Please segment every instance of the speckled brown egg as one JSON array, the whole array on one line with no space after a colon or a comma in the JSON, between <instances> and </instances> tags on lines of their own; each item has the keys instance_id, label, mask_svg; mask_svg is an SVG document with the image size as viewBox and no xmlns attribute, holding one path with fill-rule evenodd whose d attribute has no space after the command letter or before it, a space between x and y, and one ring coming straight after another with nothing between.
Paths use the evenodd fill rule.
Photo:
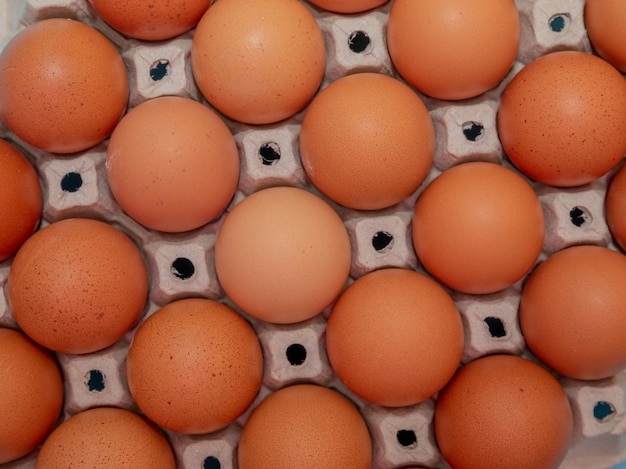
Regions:
<instances>
[{"instance_id":1,"label":"speckled brown egg","mask_svg":"<svg viewBox=\"0 0 626 469\"><path fill-rule=\"evenodd\" d=\"M626 27L626 3L612 0L586 0L584 6L584 19L586 30L595 52L617 68L623 73L626 73L626 45L623 39L623 32Z\"/></svg>"},{"instance_id":2,"label":"speckled brown egg","mask_svg":"<svg viewBox=\"0 0 626 469\"><path fill-rule=\"evenodd\" d=\"M175 301L161 308L145 320L136 332L128 354L127 365L127 377L131 394L142 411L152 420L163 427L180 433L195 434L209 433L225 427L238 418L249 406L259 390L263 369L263 363L261 347L252 327L243 317L226 305L209 299L196 298Z\"/></svg>"},{"instance_id":3,"label":"speckled brown egg","mask_svg":"<svg viewBox=\"0 0 626 469\"><path fill-rule=\"evenodd\" d=\"M97 468L108 469L133 468L176 469L176 464L173 451L163 433L143 417L129 410L111 407L99 407L80 412L61 423L48 437L42 446L35 464L35 469L64 469Z\"/></svg>"},{"instance_id":4,"label":"speckled brown egg","mask_svg":"<svg viewBox=\"0 0 626 469\"><path fill-rule=\"evenodd\" d=\"M577 245L558 251L539 265L529 276L521 296L519 313L520 325L528 347L544 363L559 373L579 380L596 380L610 377L626 368L626 290L626 256L603 246Z\"/></svg>"},{"instance_id":5,"label":"speckled brown egg","mask_svg":"<svg viewBox=\"0 0 626 469\"><path fill-rule=\"evenodd\" d=\"M422 265L432 275L450 288L472 294L492 293L507 288L522 279L534 265L540 255L544 239L545 227L544 213L539 199L532 186L516 172L501 165L487 162L468 162L451 167L435 178L422 193L416 203L412 225L413 244Z\"/></svg>"},{"instance_id":6,"label":"speckled brown egg","mask_svg":"<svg viewBox=\"0 0 626 469\"><path fill-rule=\"evenodd\" d=\"M195 26L211 3L211 0L146 0L130 2L126 0L88 0L91 5L104 21L120 32L128 36L139 39L152 41L169 39L179 35L191 29Z\"/></svg>"},{"instance_id":7,"label":"speckled brown egg","mask_svg":"<svg viewBox=\"0 0 626 469\"><path fill-rule=\"evenodd\" d=\"M434 126L426 107L418 95L404 83L389 76L375 73L356 73L336 80L317 94L305 111L299 138L299 148L303 166L308 176L318 189L335 202L351 208L366 210L382 209L398 203L416 190L429 172L434 157L435 137Z\"/></svg>"},{"instance_id":8,"label":"speckled brown egg","mask_svg":"<svg viewBox=\"0 0 626 469\"><path fill-rule=\"evenodd\" d=\"M79 354L93 352L111 345L121 338L136 322L143 310L148 291L148 276L141 253L133 241L121 231L104 222L81 218L74 218L55 222L39 230L24 243L14 258L9 274L7 289L9 302L18 325L34 340L47 348L64 353Z\"/></svg>"},{"instance_id":9,"label":"speckled brown egg","mask_svg":"<svg viewBox=\"0 0 626 469\"><path fill-rule=\"evenodd\" d=\"M64 398L63 384L61 372L52 355L46 350L35 344L19 331L4 328L0 328L0 392L0 465L21 458L36 448L52 429L61 412Z\"/></svg>"},{"instance_id":10,"label":"speckled brown egg","mask_svg":"<svg viewBox=\"0 0 626 469\"><path fill-rule=\"evenodd\" d=\"M81 22L69 19L53 18L36 22L17 33L7 45L0 56L0 115L10 129L19 137L31 145L55 153L72 153L87 149L100 142L109 135L125 110L128 101L129 87L126 67L116 47L99 31Z\"/></svg>"},{"instance_id":11,"label":"speckled brown egg","mask_svg":"<svg viewBox=\"0 0 626 469\"><path fill-rule=\"evenodd\" d=\"M311 12L299 0L221 0L211 5L196 27L191 52L193 75L204 97L218 110L232 119L252 124L265 124L277 122L287 118L304 108L316 92L324 76L326 53L324 39L320 28Z\"/></svg>"},{"instance_id":12,"label":"speckled brown egg","mask_svg":"<svg viewBox=\"0 0 626 469\"><path fill-rule=\"evenodd\" d=\"M463 326L460 315L450 295L433 279L415 271L406 269L388 268L368 273L358 279L343 292L333 307L327 323L326 342L329 359L334 371L352 392L369 401L382 406L397 407L413 405L423 401L439 392L451 378L460 364L464 345Z\"/></svg>"},{"instance_id":13,"label":"speckled brown egg","mask_svg":"<svg viewBox=\"0 0 626 469\"><path fill-rule=\"evenodd\" d=\"M507 469L530 468L557 469L568 451L573 431L573 417L568 398L560 384L548 371L530 360L511 355L491 355L476 359L460 369L450 383L439 395L435 409L434 424L436 440L443 456L452 467L459 469Z\"/></svg>"},{"instance_id":14,"label":"speckled brown egg","mask_svg":"<svg viewBox=\"0 0 626 469\"><path fill-rule=\"evenodd\" d=\"M238 150L232 134L219 115L208 107L191 99L174 96L162 96L141 103L126 114L113 131L107 149L106 167L109 186L118 203L135 220L152 229L167 232L182 232L198 228L208 223L222 213L230 201L237 187L240 165Z\"/></svg>"},{"instance_id":15,"label":"speckled brown egg","mask_svg":"<svg viewBox=\"0 0 626 469\"><path fill-rule=\"evenodd\" d=\"M41 218L43 205L42 192L37 172L23 153L10 143L4 140L0 140L0 262L10 258L37 227Z\"/></svg>"},{"instance_id":16,"label":"speckled brown egg","mask_svg":"<svg viewBox=\"0 0 626 469\"><path fill-rule=\"evenodd\" d=\"M336 391L321 386L310 384L297 384L279 390L270 395L256 407L244 426L238 448L238 460L240 469L308 468L313 469L370 469L372 454L372 446L366 423L353 403Z\"/></svg>"},{"instance_id":17,"label":"speckled brown egg","mask_svg":"<svg viewBox=\"0 0 626 469\"><path fill-rule=\"evenodd\" d=\"M617 69L599 57L579 51L560 51L541 56L527 65L514 77L503 93L497 120L499 134L505 153L521 172L532 178L545 184L562 187L579 186L591 182L607 173L619 163L626 152L626 82Z\"/></svg>"},{"instance_id":18,"label":"speckled brown egg","mask_svg":"<svg viewBox=\"0 0 626 469\"><path fill-rule=\"evenodd\" d=\"M410 84L427 95L446 100L459 100L477 96L494 87L503 79L513 64L519 49L521 29L519 13L514 0L394 0L390 11L386 31L388 50L393 63L400 75Z\"/></svg>"}]
</instances>

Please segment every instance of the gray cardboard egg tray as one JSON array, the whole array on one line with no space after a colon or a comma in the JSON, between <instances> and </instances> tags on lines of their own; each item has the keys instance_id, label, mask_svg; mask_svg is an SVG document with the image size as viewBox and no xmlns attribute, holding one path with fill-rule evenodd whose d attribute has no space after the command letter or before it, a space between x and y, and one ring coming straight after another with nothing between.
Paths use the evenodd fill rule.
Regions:
<instances>
[{"instance_id":1,"label":"gray cardboard egg tray","mask_svg":"<svg viewBox=\"0 0 626 469\"><path fill-rule=\"evenodd\" d=\"M412 210L420 191L437 175L453 165L470 160L492 161L509 166L496 133L496 116L501 92L517 71L534 58L556 50L569 49L592 52L583 21L584 0L517 0L522 20L522 39L518 57L508 76L496 88L476 98L460 102L441 101L422 96L433 118L437 139L433 167L426 181L414 194L393 208L365 213L333 205L344 220L353 245L351 280L382 266L421 269L411 243L410 230ZM263 385L252 407L227 429L198 437L166 432L181 468L194 469L210 467L236 468L236 450L239 434L252 408L275 389L297 382L312 382L338 389L354 401L369 425L373 441L373 468L388 469L414 465L449 468L437 448L432 427L434 397L415 406L391 409L373 405L354 396L334 375L325 352L324 335L328 310L310 320L292 325L276 325L253 320L265 356ZM172 300L194 295L228 302L218 282L213 263L213 248L222 217L198 230L174 235L147 230L125 215L112 197L105 177L106 142L74 156L60 158L20 142L0 122L0 135L24 149L38 169L45 196L42 226L67 217L95 217L109 221L131 235L142 246L152 285L145 316ZM0 2L0 48L21 27L49 17L72 17L102 30L120 49L128 67L131 84L130 107L160 95L177 95L203 100L191 75L190 54L192 32L168 42L150 43L126 39L98 19L86 0L13 0ZM560 380L571 400L575 421L575 437L562 469L608 468L626 459L626 371L608 379L596 381ZM290 184L313 190L304 173L297 150L301 113L280 125L250 126L226 120L237 142L242 163L240 183L231 207L249 194L264 187ZM335 15L311 8L325 36L328 57L324 85L344 75L355 72L372 71L396 76L386 49L384 35L390 3L372 11L355 15ZM615 248L605 220L603 205L608 178L604 177L584 187L562 190L532 182L545 210L547 229L541 260L555 251L574 244L587 243ZM63 419L90 407L108 405L137 410L125 382L125 357L133 335L134 329L108 349L85 355L56 354L64 374L66 397ZM516 317L522 281L499 293L475 296L451 292L462 316L466 337L463 363L486 354L498 352L529 356ZM4 295L0 295L0 327L17 327ZM1 467L22 469L34 467L37 451L20 460ZM5 285L11 263L0 264L0 287Z\"/></svg>"}]
</instances>

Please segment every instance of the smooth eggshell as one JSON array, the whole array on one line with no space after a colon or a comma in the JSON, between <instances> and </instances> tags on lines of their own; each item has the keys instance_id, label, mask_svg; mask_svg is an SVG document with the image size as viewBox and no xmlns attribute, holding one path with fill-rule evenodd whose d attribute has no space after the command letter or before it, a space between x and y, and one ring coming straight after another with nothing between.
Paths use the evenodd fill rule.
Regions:
<instances>
[{"instance_id":1,"label":"smooth eggshell","mask_svg":"<svg viewBox=\"0 0 626 469\"><path fill-rule=\"evenodd\" d=\"M409 270L392 268L374 271L359 278L344 291L335 304L329 317L326 334L326 344L330 363L340 379L354 392L362 398L379 405L396 407L414 405L431 397L441 390L458 368L463 353L464 339L461 317L452 298L437 282L422 274Z\"/></svg>"},{"instance_id":2,"label":"smooth eggshell","mask_svg":"<svg viewBox=\"0 0 626 469\"><path fill-rule=\"evenodd\" d=\"M99 407L83 411L63 422L51 433L42 446L35 465L36 469L98 468L107 469L118 469L124 467L166 469L176 469L176 464L173 451L164 435L153 425L140 415L127 410L111 407Z\"/></svg>"},{"instance_id":3,"label":"smooth eggshell","mask_svg":"<svg viewBox=\"0 0 626 469\"><path fill-rule=\"evenodd\" d=\"M395 0L389 13L386 35L389 53L395 67L404 79L424 94L441 99L456 100L474 97L496 86L505 76L512 67L519 48L521 31L519 14L514 0Z\"/></svg>"},{"instance_id":4,"label":"smooth eggshell","mask_svg":"<svg viewBox=\"0 0 626 469\"><path fill-rule=\"evenodd\" d=\"M50 432L60 415L63 406L64 394L61 371L50 353L30 340L21 332L0 327L0 411L0 465L21 458L36 448Z\"/></svg>"},{"instance_id":5,"label":"smooth eggshell","mask_svg":"<svg viewBox=\"0 0 626 469\"><path fill-rule=\"evenodd\" d=\"M128 36L139 39L152 41L169 39L179 35L193 28L197 23L210 5L211 0L159 0L130 2L126 0L89 0L90 4L102 19L118 31Z\"/></svg>"},{"instance_id":6,"label":"smooth eggshell","mask_svg":"<svg viewBox=\"0 0 626 469\"><path fill-rule=\"evenodd\" d=\"M127 71L123 59L113 43L95 28L71 19L52 18L39 21L19 31L7 45L0 56L0 115L10 129L19 137L31 145L55 153L73 153L92 147L107 137L123 114L128 103L129 87Z\"/></svg>"},{"instance_id":7,"label":"smooth eggshell","mask_svg":"<svg viewBox=\"0 0 626 469\"><path fill-rule=\"evenodd\" d=\"M387 3L388 0L309 0L309 2L323 9L338 13L360 13L377 7Z\"/></svg>"},{"instance_id":8,"label":"smooth eggshell","mask_svg":"<svg viewBox=\"0 0 626 469\"><path fill-rule=\"evenodd\" d=\"M529 277L521 296L519 315L521 328L528 346L535 355L547 365L559 373L575 379L592 380L610 377L626 367L626 288L626 256L602 246L580 245L564 249L551 256L537 267Z\"/></svg>"},{"instance_id":9,"label":"smooth eggshell","mask_svg":"<svg viewBox=\"0 0 626 469\"><path fill-rule=\"evenodd\" d=\"M238 448L238 461L240 469L311 468L337 469L370 469L372 454L372 446L366 423L352 402L336 391L320 386L309 384L297 384L276 391L259 404L254 410L243 428Z\"/></svg>"},{"instance_id":10,"label":"smooth eggshell","mask_svg":"<svg viewBox=\"0 0 626 469\"><path fill-rule=\"evenodd\" d=\"M445 171L432 181L420 196L415 207L412 228L412 239L419 259L426 270L450 288L470 294L492 293L507 288L523 278L533 266L541 253L545 230L544 213L538 197L531 186L523 178L513 171L497 164L484 162L471 162L455 166Z\"/></svg>"},{"instance_id":11,"label":"smooth eggshell","mask_svg":"<svg viewBox=\"0 0 626 469\"><path fill-rule=\"evenodd\" d=\"M351 245L349 236L341 218L323 199L305 190L291 187L274 187L253 193L238 204L227 215L218 233L215 248L215 265L218 279L225 292L242 310L256 318L276 323L296 323L310 318L320 313L335 300L348 279L351 262Z\"/></svg>"},{"instance_id":12,"label":"smooth eggshell","mask_svg":"<svg viewBox=\"0 0 626 469\"><path fill-rule=\"evenodd\" d=\"M357 73L336 80L316 95L305 112L299 138L299 148L303 166L307 174L318 189L335 202L354 209L373 210L385 208L398 203L416 190L429 172L433 160L435 140L434 127L426 106L415 92L402 82L386 75L371 73Z\"/></svg>"},{"instance_id":13,"label":"smooth eggshell","mask_svg":"<svg viewBox=\"0 0 626 469\"><path fill-rule=\"evenodd\" d=\"M626 168L623 164L612 176L607 189L605 201L605 210L607 223L612 235L622 250L626 250Z\"/></svg>"},{"instance_id":14,"label":"smooth eggshell","mask_svg":"<svg viewBox=\"0 0 626 469\"><path fill-rule=\"evenodd\" d=\"M265 124L277 122L292 116L306 105L317 91L325 72L326 49L321 30L311 12L299 0L264 0L251 2L247 0L221 0L211 5L195 29L191 54L193 75L203 95L215 108L232 119L252 124Z\"/></svg>"},{"instance_id":15,"label":"smooth eggshell","mask_svg":"<svg viewBox=\"0 0 626 469\"><path fill-rule=\"evenodd\" d=\"M560 384L550 373L537 364L520 357L509 355L492 355L476 359L460 369L446 388L440 393L435 408L434 427L438 445L447 462L453 467L467 469L506 469L529 468L556 469L564 458L568 450L573 430L573 417L568 398Z\"/></svg>"},{"instance_id":16,"label":"smooth eggshell","mask_svg":"<svg viewBox=\"0 0 626 469\"><path fill-rule=\"evenodd\" d=\"M250 324L230 307L212 300L198 298L178 300L166 305L146 319L137 330L128 353L127 366L127 378L131 394L142 411L152 420L163 427L180 433L201 434L216 431L227 426L240 416L251 403L259 390L263 369L263 358L260 344Z\"/></svg>"},{"instance_id":17,"label":"smooth eggshell","mask_svg":"<svg viewBox=\"0 0 626 469\"><path fill-rule=\"evenodd\" d=\"M608 0L586 0L584 10L584 20L587 33L596 53L606 60L623 73L626 73L626 43L623 39L624 31L626 28L626 3L622 1Z\"/></svg>"},{"instance_id":18,"label":"smooth eggshell","mask_svg":"<svg viewBox=\"0 0 626 469\"><path fill-rule=\"evenodd\" d=\"M626 82L618 70L597 56L577 51L560 51L541 56L525 66L510 82L503 93L497 119L498 131L505 153L520 171L531 178L546 184L561 187L579 186L591 182L607 173L619 163L626 152Z\"/></svg>"},{"instance_id":19,"label":"smooth eggshell","mask_svg":"<svg viewBox=\"0 0 626 469\"><path fill-rule=\"evenodd\" d=\"M190 99L181 97L167 96L146 101L129 111L113 131L107 150L106 166L109 185L120 206L133 218L147 227L164 232L184 232L203 226L222 213L232 198L238 183L240 164L238 150L233 136L219 115L206 106Z\"/></svg>"},{"instance_id":20,"label":"smooth eggshell","mask_svg":"<svg viewBox=\"0 0 626 469\"><path fill-rule=\"evenodd\" d=\"M109 224L91 219L72 218L56 222L39 230L24 243L15 256L9 274L7 288L9 302L18 325L35 341L52 350L65 353L80 354L97 351L111 345L121 338L135 323L143 311L148 292L148 278L146 268L140 251L130 238Z\"/></svg>"},{"instance_id":21,"label":"smooth eggshell","mask_svg":"<svg viewBox=\"0 0 626 469\"><path fill-rule=\"evenodd\" d=\"M38 225L42 215L43 201L41 188L37 172L26 157L16 148L5 140L0 140L0 262L10 258L30 235L34 232Z\"/></svg>"}]
</instances>

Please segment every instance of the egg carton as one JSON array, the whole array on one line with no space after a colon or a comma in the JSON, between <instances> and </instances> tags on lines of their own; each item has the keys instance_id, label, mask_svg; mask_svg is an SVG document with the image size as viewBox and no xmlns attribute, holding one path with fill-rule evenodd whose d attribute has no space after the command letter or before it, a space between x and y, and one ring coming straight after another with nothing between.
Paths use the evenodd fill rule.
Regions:
<instances>
[{"instance_id":1,"label":"egg carton","mask_svg":"<svg viewBox=\"0 0 626 469\"><path fill-rule=\"evenodd\" d=\"M374 212L361 212L331 204L343 218L353 245L353 257L349 282L383 266L420 269L410 238L412 209L421 191L435 176L457 163L479 160L508 165L496 132L496 117L500 96L507 83L528 61L555 50L591 51L583 20L584 0L516 0L522 23L521 48L511 72L497 87L476 98L454 103L421 96L429 110L437 133L434 162L428 178L416 192L395 207ZM448 469L434 438L433 421L435 397L414 406L390 409L366 402L349 391L332 372L323 342L328 310L306 322L290 325L271 324L249 318L262 346L265 360L262 387L252 405L237 421L221 431L201 436L184 435L165 430L181 468L236 468L236 449L241 429L253 408L274 390L293 383L312 382L339 390L356 404L368 424L373 440L373 468L390 469L416 465ZM105 167L106 143L73 156L61 158L26 145L0 124L0 135L21 146L38 168L45 196L42 226L69 217L95 217L108 221L128 233L143 249L152 284L144 318L172 300L195 295L230 303L219 284L213 262L215 239L223 217L195 231L179 234L166 234L148 230L127 216L116 203L107 184ZM0 47L23 26L49 17L69 17L97 27L118 46L127 65L131 84L130 107L159 96L174 95L203 100L191 75L190 56L192 32L165 43L148 43L123 37L100 20L86 0L23 0L0 3ZM572 404L575 429L574 441L562 469L608 468L626 459L626 371L599 381L560 380ZM241 181L228 211L246 196L265 187L290 184L316 192L306 178L299 157L297 144L301 113L278 125L250 126L224 119L235 137L241 157ZM336 15L309 6L324 33L328 57L323 86L349 73L369 71L398 77L385 47L384 31L390 3L364 14ZM585 186L571 189L558 189L530 181L538 194L546 216L546 236L540 260L565 247L583 243L615 248L605 220L603 205L608 176ZM110 348L84 355L56 354L64 376L66 398L62 419L94 406L113 406L138 411L125 380L125 358L136 327ZM502 352L531 357L518 324L517 313L522 281L503 291L479 296L451 292L463 319L466 340L462 363L490 353ZM0 326L17 328L4 294L0 296ZM37 450L21 460L0 466L13 469L34 468ZM10 262L0 263L0 287L6 285Z\"/></svg>"}]
</instances>

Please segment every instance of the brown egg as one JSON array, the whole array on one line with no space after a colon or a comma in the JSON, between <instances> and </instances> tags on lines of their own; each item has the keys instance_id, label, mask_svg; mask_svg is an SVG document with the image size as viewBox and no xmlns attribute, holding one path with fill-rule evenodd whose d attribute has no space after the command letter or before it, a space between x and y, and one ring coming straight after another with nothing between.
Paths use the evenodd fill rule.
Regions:
<instances>
[{"instance_id":1,"label":"brown egg","mask_svg":"<svg viewBox=\"0 0 626 469\"><path fill-rule=\"evenodd\" d=\"M610 0L586 0L584 10L584 20L587 33L596 53L613 65L623 73L626 73L626 45L623 39L623 33L626 28L626 2Z\"/></svg>"},{"instance_id":2,"label":"brown egg","mask_svg":"<svg viewBox=\"0 0 626 469\"><path fill-rule=\"evenodd\" d=\"M573 417L568 398L560 384L551 374L537 364L520 357L509 355L491 355L474 360L460 369L450 383L440 394L436 404L434 420L435 435L439 448L447 462L456 469L507 469L530 468L557 469L568 451L573 429Z\"/></svg>"},{"instance_id":3,"label":"brown egg","mask_svg":"<svg viewBox=\"0 0 626 469\"><path fill-rule=\"evenodd\" d=\"M123 467L138 468L176 469L174 454L167 440L160 430L136 413L123 409L111 407L99 407L80 412L62 423L50 434L42 446L37 458L35 469L93 468L118 469Z\"/></svg>"},{"instance_id":4,"label":"brown egg","mask_svg":"<svg viewBox=\"0 0 626 469\"><path fill-rule=\"evenodd\" d=\"M64 395L61 371L50 353L28 339L23 333L0 327L0 401L0 465L22 457L34 450L44 439L52 429L62 410Z\"/></svg>"},{"instance_id":5,"label":"brown egg","mask_svg":"<svg viewBox=\"0 0 626 469\"><path fill-rule=\"evenodd\" d=\"M344 291L335 304L329 317L326 334L326 343L329 360L335 372L348 388L362 398L379 405L396 407L413 405L432 397L449 381L459 366L463 352L464 342L463 326L460 315L452 298L439 284L425 275L410 270L390 268L371 272L359 278Z\"/></svg>"},{"instance_id":6,"label":"brown egg","mask_svg":"<svg viewBox=\"0 0 626 469\"><path fill-rule=\"evenodd\" d=\"M129 237L109 224L95 220L75 218L56 222L39 230L24 243L14 258L9 274L7 289L9 302L16 321L26 334L45 347L62 353L81 354L97 351L111 345L121 338L136 322L143 310L148 291L148 280L144 261L138 248Z\"/></svg>"},{"instance_id":7,"label":"brown egg","mask_svg":"<svg viewBox=\"0 0 626 469\"><path fill-rule=\"evenodd\" d=\"M527 345L538 358L557 372L575 379L590 380L610 377L626 367L626 288L626 256L602 246L580 245L567 248L554 254L536 268L529 277L522 294L519 313L520 323Z\"/></svg>"},{"instance_id":8,"label":"brown egg","mask_svg":"<svg viewBox=\"0 0 626 469\"><path fill-rule=\"evenodd\" d=\"M610 171L619 163L626 152L626 82L618 70L600 58L586 53L575 51L562 51L548 54L532 61L515 76L503 93L497 121L499 134L505 152L518 169L531 178L549 185L564 187L577 186L589 183Z\"/></svg>"},{"instance_id":9,"label":"brown egg","mask_svg":"<svg viewBox=\"0 0 626 469\"><path fill-rule=\"evenodd\" d=\"M387 3L388 0L309 0L309 2L317 6L326 10L338 13L360 13L377 7Z\"/></svg>"},{"instance_id":10,"label":"brown egg","mask_svg":"<svg viewBox=\"0 0 626 469\"><path fill-rule=\"evenodd\" d=\"M158 0L129 2L125 0L89 0L90 4L102 19L118 31L128 36L139 39L152 41L169 39L179 35L193 28L197 23L210 5L211 0Z\"/></svg>"},{"instance_id":11,"label":"brown egg","mask_svg":"<svg viewBox=\"0 0 626 469\"><path fill-rule=\"evenodd\" d=\"M520 42L521 27L518 11L514 0L422 0L418 2L413 0L395 0L389 14L386 34L389 52L392 62L402 77L421 92L440 99L457 100L474 97L496 86L507 74L516 58Z\"/></svg>"},{"instance_id":12,"label":"brown egg","mask_svg":"<svg viewBox=\"0 0 626 469\"><path fill-rule=\"evenodd\" d=\"M251 325L230 307L212 300L198 298L178 300L166 305L146 319L137 330L128 353L127 364L127 379L132 396L146 416L161 426L180 433L195 434L209 433L225 427L238 418L249 406L259 390L263 369L263 361L261 347Z\"/></svg>"},{"instance_id":13,"label":"brown egg","mask_svg":"<svg viewBox=\"0 0 626 469\"><path fill-rule=\"evenodd\" d=\"M372 454L371 440L366 423L354 405L347 398L335 391L321 386L310 384L298 384L277 390L255 408L243 429L238 448L238 460L240 469L310 468L339 469L370 469Z\"/></svg>"},{"instance_id":14,"label":"brown egg","mask_svg":"<svg viewBox=\"0 0 626 469\"><path fill-rule=\"evenodd\" d=\"M252 124L267 124L286 119L302 109L316 93L324 75L326 50L321 30L311 12L298 0L265 0L251 2L247 0L221 0L212 4L198 24L194 34L191 54L193 75L204 97L218 110L232 119Z\"/></svg>"},{"instance_id":15,"label":"brown egg","mask_svg":"<svg viewBox=\"0 0 626 469\"><path fill-rule=\"evenodd\" d=\"M305 112L299 138L300 154L305 171L317 188L335 202L351 208L366 210L381 209L396 204L414 192L426 177L433 161L435 139L433 123L426 107L417 94L402 82L386 75L371 73L357 73L336 80L316 95Z\"/></svg>"},{"instance_id":16,"label":"brown egg","mask_svg":"<svg viewBox=\"0 0 626 469\"><path fill-rule=\"evenodd\" d=\"M128 100L129 89L127 71L121 56L113 44L99 31L78 21L67 19L53 18L36 22L17 33L7 45L0 56L0 115L10 129L19 137L31 145L54 153L73 153L92 147L109 135L125 110Z\"/></svg>"},{"instance_id":17,"label":"brown egg","mask_svg":"<svg viewBox=\"0 0 626 469\"><path fill-rule=\"evenodd\" d=\"M605 201L605 212L607 224L615 240L622 249L626 251L626 170L623 164L613 175L610 181L607 191Z\"/></svg>"},{"instance_id":18,"label":"brown egg","mask_svg":"<svg viewBox=\"0 0 626 469\"><path fill-rule=\"evenodd\" d=\"M0 140L0 262L10 258L30 235L34 232L38 225L42 214L43 203L42 194L37 172L26 157L16 148L5 140Z\"/></svg>"},{"instance_id":19,"label":"brown egg","mask_svg":"<svg viewBox=\"0 0 626 469\"><path fill-rule=\"evenodd\" d=\"M419 259L426 270L450 288L472 294L492 293L507 288L524 277L533 266L541 252L545 229L544 214L540 201L531 186L515 172L498 164L483 162L471 162L455 166L445 171L429 184L419 198L415 207L412 228L413 243Z\"/></svg>"},{"instance_id":20,"label":"brown egg","mask_svg":"<svg viewBox=\"0 0 626 469\"><path fill-rule=\"evenodd\" d=\"M109 185L120 206L134 219L152 229L168 232L184 232L203 226L221 214L231 200L238 183L240 166L238 150L232 134L220 116L206 106L187 98L167 96L146 101L129 111L113 131L107 150L106 168Z\"/></svg>"},{"instance_id":21,"label":"brown egg","mask_svg":"<svg viewBox=\"0 0 626 469\"><path fill-rule=\"evenodd\" d=\"M347 281L351 263L351 245L349 236L342 220L329 204L319 197L305 190L291 187L274 187L253 193L234 207L226 217L218 233L215 248L215 266L219 282L228 296L245 312L259 319L276 323L296 323L310 318L320 313L335 300Z\"/></svg>"}]
</instances>

